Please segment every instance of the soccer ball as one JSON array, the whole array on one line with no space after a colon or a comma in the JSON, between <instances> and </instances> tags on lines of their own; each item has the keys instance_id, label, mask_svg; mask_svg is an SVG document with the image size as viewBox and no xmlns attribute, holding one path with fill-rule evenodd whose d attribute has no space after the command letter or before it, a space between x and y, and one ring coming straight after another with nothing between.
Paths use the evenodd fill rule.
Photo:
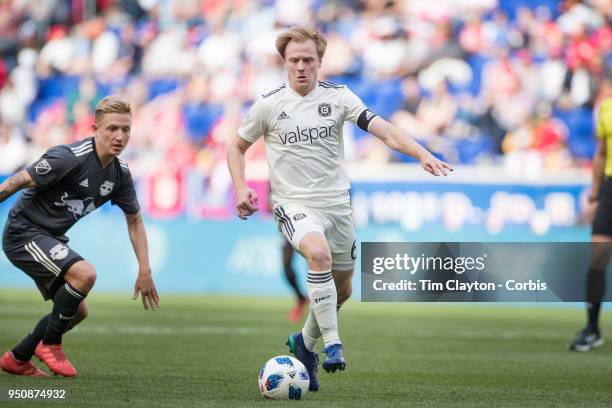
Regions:
<instances>
[{"instance_id":1,"label":"soccer ball","mask_svg":"<svg viewBox=\"0 0 612 408\"><path fill-rule=\"evenodd\" d=\"M275 356L266 362L259 372L259 388L263 396L270 399L290 399L294 400L301 399L308 391L310 379L305 366L298 360L290 356Z\"/></svg>"}]
</instances>

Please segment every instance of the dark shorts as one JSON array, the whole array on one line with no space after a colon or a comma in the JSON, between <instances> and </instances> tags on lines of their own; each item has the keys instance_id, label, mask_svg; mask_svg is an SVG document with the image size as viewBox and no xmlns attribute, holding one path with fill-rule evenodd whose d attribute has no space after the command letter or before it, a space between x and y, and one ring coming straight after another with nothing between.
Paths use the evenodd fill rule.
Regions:
<instances>
[{"instance_id":1,"label":"dark shorts","mask_svg":"<svg viewBox=\"0 0 612 408\"><path fill-rule=\"evenodd\" d=\"M604 177L601 184L599 194L599 201L593 222L592 235L601 235L612 236L612 177Z\"/></svg>"},{"instance_id":2,"label":"dark shorts","mask_svg":"<svg viewBox=\"0 0 612 408\"><path fill-rule=\"evenodd\" d=\"M75 252L67 245L68 239L64 237L56 237L44 231L33 225L14 219L9 218L4 229L2 240L3 250L11 263L29 275L35 282L45 300L52 299L57 291L65 282L63 278L68 269L75 263L83 259L79 254Z\"/></svg>"}]
</instances>

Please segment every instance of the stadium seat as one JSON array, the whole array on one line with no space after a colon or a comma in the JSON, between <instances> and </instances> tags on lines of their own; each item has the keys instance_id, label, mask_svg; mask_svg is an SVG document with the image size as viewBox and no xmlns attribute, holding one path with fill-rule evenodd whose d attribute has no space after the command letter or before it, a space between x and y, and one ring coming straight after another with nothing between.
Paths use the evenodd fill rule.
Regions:
<instances>
[{"instance_id":1,"label":"stadium seat","mask_svg":"<svg viewBox=\"0 0 612 408\"><path fill-rule=\"evenodd\" d=\"M220 118L223 112L222 107L217 105L197 104L187 104L183 106L183 113L187 135L192 142L200 144L206 139L215 122Z\"/></svg>"},{"instance_id":2,"label":"stadium seat","mask_svg":"<svg viewBox=\"0 0 612 408\"><path fill-rule=\"evenodd\" d=\"M491 153L492 149L492 143L490 138L484 135L480 135L471 139L462 139L456 142L456 146L459 158L459 162L462 164L475 164L480 155Z\"/></svg>"},{"instance_id":3,"label":"stadium seat","mask_svg":"<svg viewBox=\"0 0 612 408\"><path fill-rule=\"evenodd\" d=\"M575 157L588 160L592 158L595 150L595 140L592 114L591 110L585 107L581 107L570 110L556 110L554 114L559 119L564 122L568 129L568 139L567 143L570 151Z\"/></svg>"},{"instance_id":4,"label":"stadium seat","mask_svg":"<svg viewBox=\"0 0 612 408\"><path fill-rule=\"evenodd\" d=\"M45 78L40 78L38 81L38 93L36 98L29 107L28 112L28 116L29 120L34 121L43 110L59 99L63 99L67 95L74 89L78 87L80 79L78 76L56 75Z\"/></svg>"},{"instance_id":5,"label":"stadium seat","mask_svg":"<svg viewBox=\"0 0 612 408\"><path fill-rule=\"evenodd\" d=\"M164 77L165 78L154 79L149 82L149 99L153 99L158 96L167 93L174 91L177 87L184 84L184 82L176 78L172 78Z\"/></svg>"}]
</instances>

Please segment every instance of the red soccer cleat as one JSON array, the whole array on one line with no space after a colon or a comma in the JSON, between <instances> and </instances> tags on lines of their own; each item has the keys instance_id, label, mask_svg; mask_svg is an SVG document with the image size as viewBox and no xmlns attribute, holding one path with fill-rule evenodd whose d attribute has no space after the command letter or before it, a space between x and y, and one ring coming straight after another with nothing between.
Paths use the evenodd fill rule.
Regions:
<instances>
[{"instance_id":1,"label":"red soccer cleat","mask_svg":"<svg viewBox=\"0 0 612 408\"><path fill-rule=\"evenodd\" d=\"M30 361L21 361L16 359L11 351L8 351L0 357L0 368L4 371L11 374L28 376L37 377L47 377L50 375L45 372L41 370L37 367Z\"/></svg>"},{"instance_id":2,"label":"red soccer cleat","mask_svg":"<svg viewBox=\"0 0 612 408\"><path fill-rule=\"evenodd\" d=\"M290 322L297 322L301 321L304 309L307 303L307 299L300 299L297 304L289 313L287 317Z\"/></svg>"},{"instance_id":3,"label":"red soccer cleat","mask_svg":"<svg viewBox=\"0 0 612 408\"><path fill-rule=\"evenodd\" d=\"M44 362L51 371L56 374L67 377L73 377L77 374L76 370L64 353L61 345L46 345L41 341L35 349L35 355L43 362Z\"/></svg>"}]
</instances>

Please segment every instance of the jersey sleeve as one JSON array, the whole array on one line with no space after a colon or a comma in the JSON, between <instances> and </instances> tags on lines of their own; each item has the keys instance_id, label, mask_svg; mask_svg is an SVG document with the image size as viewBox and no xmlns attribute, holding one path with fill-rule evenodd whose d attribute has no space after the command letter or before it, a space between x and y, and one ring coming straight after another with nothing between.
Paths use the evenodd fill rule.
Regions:
<instances>
[{"instance_id":1,"label":"jersey sleeve","mask_svg":"<svg viewBox=\"0 0 612 408\"><path fill-rule=\"evenodd\" d=\"M605 139L606 137L610 137L610 133L612 133L612 98L606 98L601 104L598 113L597 117L596 134L597 138L601 139Z\"/></svg>"},{"instance_id":2,"label":"jersey sleeve","mask_svg":"<svg viewBox=\"0 0 612 408\"><path fill-rule=\"evenodd\" d=\"M78 160L71 151L64 146L56 146L51 148L46 152L36 161L26 168L26 170L33 180L37 188L44 189L56 183L68 174L73 169L80 165Z\"/></svg>"},{"instance_id":3,"label":"jersey sleeve","mask_svg":"<svg viewBox=\"0 0 612 408\"><path fill-rule=\"evenodd\" d=\"M132 215L138 213L140 210L140 206L138 202L135 187L129 169L121 167L121 183L119 189L115 190L111 200L112 205L118 205L124 213Z\"/></svg>"},{"instance_id":4,"label":"jersey sleeve","mask_svg":"<svg viewBox=\"0 0 612 408\"><path fill-rule=\"evenodd\" d=\"M346 87L344 91L344 100L345 114L344 119L358 125L363 130L367 132L371 121L374 117L378 116L368 109L360 98L349 89Z\"/></svg>"},{"instance_id":5,"label":"jersey sleeve","mask_svg":"<svg viewBox=\"0 0 612 408\"><path fill-rule=\"evenodd\" d=\"M250 142L254 142L267 132L266 116L265 111L265 105L262 97L253 104L238 130L238 133L240 137Z\"/></svg>"}]
</instances>

